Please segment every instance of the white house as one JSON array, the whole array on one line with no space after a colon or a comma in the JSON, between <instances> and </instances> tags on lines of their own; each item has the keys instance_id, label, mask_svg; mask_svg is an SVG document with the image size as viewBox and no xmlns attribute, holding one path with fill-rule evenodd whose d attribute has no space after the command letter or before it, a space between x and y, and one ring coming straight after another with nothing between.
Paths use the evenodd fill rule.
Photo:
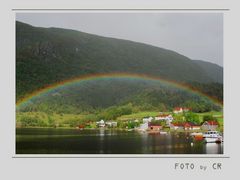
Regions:
<instances>
[{"instance_id":1,"label":"white house","mask_svg":"<svg viewBox=\"0 0 240 180\"><path fill-rule=\"evenodd\" d=\"M144 123L140 124L140 125L139 129L142 130L147 130L148 128L148 122Z\"/></svg>"},{"instance_id":2,"label":"white house","mask_svg":"<svg viewBox=\"0 0 240 180\"><path fill-rule=\"evenodd\" d=\"M176 114L181 113L183 112L183 108L181 107L178 107L174 108L173 112Z\"/></svg>"},{"instance_id":3,"label":"white house","mask_svg":"<svg viewBox=\"0 0 240 180\"><path fill-rule=\"evenodd\" d=\"M101 120L95 123L99 126L97 127L105 127L105 123L104 120Z\"/></svg>"},{"instance_id":4,"label":"white house","mask_svg":"<svg viewBox=\"0 0 240 180\"><path fill-rule=\"evenodd\" d=\"M171 114L165 114L167 115L161 114L163 115L159 115L155 117L155 120L163 120L167 121L172 122L173 118Z\"/></svg>"},{"instance_id":5,"label":"white house","mask_svg":"<svg viewBox=\"0 0 240 180\"><path fill-rule=\"evenodd\" d=\"M216 130L218 128L219 124L217 121L213 120L208 120L210 121L206 121L202 124L201 128L204 130Z\"/></svg>"},{"instance_id":6,"label":"white house","mask_svg":"<svg viewBox=\"0 0 240 180\"><path fill-rule=\"evenodd\" d=\"M162 114L157 116L156 115L155 120L164 121L166 122L166 124L170 125L170 124L173 120L173 118L171 114L164 114L166 115Z\"/></svg>"},{"instance_id":7,"label":"white house","mask_svg":"<svg viewBox=\"0 0 240 180\"><path fill-rule=\"evenodd\" d=\"M105 126L112 127L117 127L117 122L113 121L109 121L105 123L107 125Z\"/></svg>"},{"instance_id":8,"label":"white house","mask_svg":"<svg viewBox=\"0 0 240 180\"><path fill-rule=\"evenodd\" d=\"M152 117L144 117L143 119L143 123L147 123L152 121L154 118Z\"/></svg>"},{"instance_id":9,"label":"white house","mask_svg":"<svg viewBox=\"0 0 240 180\"><path fill-rule=\"evenodd\" d=\"M184 107L178 107L174 108L173 112L176 114L186 112L187 112L191 109Z\"/></svg>"}]
</instances>

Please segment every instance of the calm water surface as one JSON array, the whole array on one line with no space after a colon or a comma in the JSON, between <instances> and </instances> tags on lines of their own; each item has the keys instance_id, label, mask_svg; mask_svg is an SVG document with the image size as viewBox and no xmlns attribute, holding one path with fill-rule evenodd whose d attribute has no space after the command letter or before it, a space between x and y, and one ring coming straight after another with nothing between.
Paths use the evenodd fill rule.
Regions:
<instances>
[{"instance_id":1,"label":"calm water surface","mask_svg":"<svg viewBox=\"0 0 240 180\"><path fill-rule=\"evenodd\" d=\"M117 130L107 130L103 129L91 130L63 129L43 128L20 128L16 130L16 154L223 154L223 144L207 143L197 142L191 143L192 141L188 133L170 133L165 135L141 133L134 131L130 132Z\"/></svg>"}]
</instances>

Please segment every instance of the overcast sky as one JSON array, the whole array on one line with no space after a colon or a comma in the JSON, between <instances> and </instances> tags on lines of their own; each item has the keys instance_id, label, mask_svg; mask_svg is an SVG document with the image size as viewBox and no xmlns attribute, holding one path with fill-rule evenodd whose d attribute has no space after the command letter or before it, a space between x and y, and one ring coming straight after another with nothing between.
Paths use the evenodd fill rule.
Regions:
<instances>
[{"instance_id":1,"label":"overcast sky","mask_svg":"<svg viewBox=\"0 0 240 180\"><path fill-rule=\"evenodd\" d=\"M85 13L17 13L16 20L30 24L34 26L47 27L58 27L77 30L89 33L108 37L112 37L146 43L168 49L173 50L190 58L207 61L223 66L223 15L220 13L129 13L103 12Z\"/></svg>"}]
</instances>

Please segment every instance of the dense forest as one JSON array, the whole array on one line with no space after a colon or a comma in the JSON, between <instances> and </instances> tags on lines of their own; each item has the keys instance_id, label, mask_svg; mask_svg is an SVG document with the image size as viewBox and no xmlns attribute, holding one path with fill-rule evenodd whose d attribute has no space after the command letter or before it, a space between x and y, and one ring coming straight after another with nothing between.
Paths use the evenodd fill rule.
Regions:
<instances>
[{"instance_id":1,"label":"dense forest","mask_svg":"<svg viewBox=\"0 0 240 180\"><path fill-rule=\"evenodd\" d=\"M205 112L213 110L220 110L220 106L213 103L209 98L184 90L175 87L170 85L166 85L156 82L151 82L144 80L109 79L105 80L98 80L76 84L62 88L55 89L39 97L32 100L24 106L19 109L22 111L40 111L50 113L56 112L59 113L69 113L73 114L88 113L95 113L107 108L125 106L131 104L131 111L135 112L142 111L170 111L177 106L182 106L191 107L194 112ZM221 93L222 85L217 83L211 84L198 84L192 84L196 90L202 88L210 94L212 93L221 103Z\"/></svg>"},{"instance_id":2,"label":"dense forest","mask_svg":"<svg viewBox=\"0 0 240 180\"><path fill-rule=\"evenodd\" d=\"M16 101L37 90L52 84L83 75L103 73L135 73L144 74L171 80L185 84L192 89L203 93L214 98L220 102L223 102L223 68L218 65L198 60L192 60L184 56L173 51L140 43L124 40L103 37L82 32L71 30L56 28L48 28L34 27L20 22L16 22ZM212 102L209 98L174 87L142 80L120 80L109 79L107 80L99 80L77 84L63 88L53 90L43 96L30 101L23 106L17 108L17 111L28 112L62 113L77 114L98 114L98 117L110 117L114 119L121 115L143 111L170 111L177 106L182 106L189 107L195 112L205 112L215 110L221 110L221 106Z\"/></svg>"}]
</instances>

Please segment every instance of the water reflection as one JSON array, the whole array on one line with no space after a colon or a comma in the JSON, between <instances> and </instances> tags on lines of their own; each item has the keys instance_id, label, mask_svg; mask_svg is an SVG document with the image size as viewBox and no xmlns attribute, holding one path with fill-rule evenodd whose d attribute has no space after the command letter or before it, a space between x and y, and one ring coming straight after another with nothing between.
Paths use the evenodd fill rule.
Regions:
<instances>
[{"instance_id":1,"label":"water reflection","mask_svg":"<svg viewBox=\"0 0 240 180\"><path fill-rule=\"evenodd\" d=\"M100 137L103 137L99 139L102 139L100 140L104 139L105 131L105 129L104 128L100 128L99 131L99 133Z\"/></svg>"},{"instance_id":2,"label":"water reflection","mask_svg":"<svg viewBox=\"0 0 240 180\"><path fill-rule=\"evenodd\" d=\"M204 147L204 150L206 154L222 154L223 152L223 143L217 144L219 143L206 143Z\"/></svg>"},{"instance_id":3,"label":"water reflection","mask_svg":"<svg viewBox=\"0 0 240 180\"><path fill-rule=\"evenodd\" d=\"M223 154L223 144L196 142L191 139L188 133L148 134L147 132L141 133L134 131L129 132L111 129L106 129L102 128L95 130L80 130L48 129L41 129L35 128L33 129L30 128L26 129L17 129L16 140L16 154L39 154L43 153L52 154L102 154Z\"/></svg>"},{"instance_id":4,"label":"water reflection","mask_svg":"<svg viewBox=\"0 0 240 180\"><path fill-rule=\"evenodd\" d=\"M105 129L104 128L100 128L99 131L100 142L99 147L99 154L103 154L104 152L104 142L103 142L105 138L104 135L105 137Z\"/></svg>"},{"instance_id":5,"label":"water reflection","mask_svg":"<svg viewBox=\"0 0 240 180\"><path fill-rule=\"evenodd\" d=\"M149 152L148 145L148 134L145 132L141 132L140 136L141 135L142 150L142 153L145 154Z\"/></svg>"},{"instance_id":6,"label":"water reflection","mask_svg":"<svg viewBox=\"0 0 240 180\"><path fill-rule=\"evenodd\" d=\"M162 135L162 138L163 136L162 140L166 140L168 145L166 147L166 152L167 154L171 154L172 152L172 134L168 133L170 134Z\"/></svg>"}]
</instances>

